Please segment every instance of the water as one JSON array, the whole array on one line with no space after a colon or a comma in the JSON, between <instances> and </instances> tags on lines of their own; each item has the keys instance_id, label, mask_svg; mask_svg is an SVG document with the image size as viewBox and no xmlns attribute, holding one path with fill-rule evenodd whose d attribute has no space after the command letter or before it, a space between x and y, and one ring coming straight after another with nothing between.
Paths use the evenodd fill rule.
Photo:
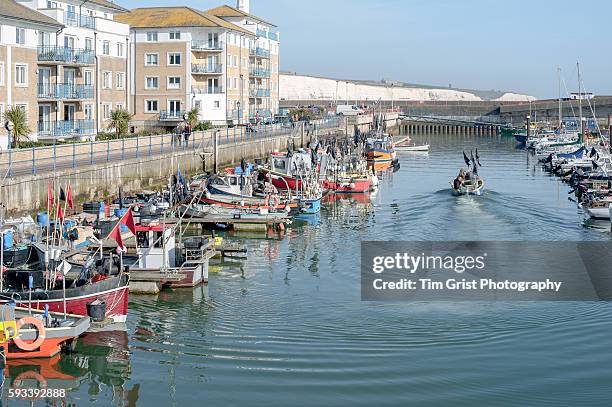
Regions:
<instances>
[{"instance_id":1,"label":"water","mask_svg":"<svg viewBox=\"0 0 612 407\"><path fill-rule=\"evenodd\" d=\"M209 286L190 290L166 291L155 297L131 297L127 334L110 337L100 335L84 339L74 354L62 358L59 371L77 378L53 380L54 387L70 387L67 400L78 405L176 405L276 405L332 406L481 405L485 406L544 405L609 405L612 396L611 305L606 303L364 303L360 302L359 249L360 240L610 240L610 232L583 225L584 214L568 198L568 187L541 170L524 151L515 150L513 141L491 137L433 136L413 138L433 144L430 155L400 153L401 171L384 175L379 192L368 199L354 197L326 204L320 218L294 225L282 240L263 237L245 240L250 252L247 261L230 261L216 267ZM487 193L479 198L451 197L448 184L463 163L461 151L478 147Z\"/></svg>"}]
</instances>

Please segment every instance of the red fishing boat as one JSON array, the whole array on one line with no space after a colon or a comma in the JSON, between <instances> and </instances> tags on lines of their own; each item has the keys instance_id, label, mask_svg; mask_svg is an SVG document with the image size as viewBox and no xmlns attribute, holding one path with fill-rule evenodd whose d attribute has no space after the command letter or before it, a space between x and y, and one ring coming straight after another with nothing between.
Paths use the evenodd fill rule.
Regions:
<instances>
[{"instance_id":1,"label":"red fishing boat","mask_svg":"<svg viewBox=\"0 0 612 407\"><path fill-rule=\"evenodd\" d=\"M305 174L309 174L313 169L311 154L306 152L282 153L276 152L271 154L269 168L262 168L261 170L266 176L267 180L273 184L278 190L302 190L302 178Z\"/></svg>"}]
</instances>

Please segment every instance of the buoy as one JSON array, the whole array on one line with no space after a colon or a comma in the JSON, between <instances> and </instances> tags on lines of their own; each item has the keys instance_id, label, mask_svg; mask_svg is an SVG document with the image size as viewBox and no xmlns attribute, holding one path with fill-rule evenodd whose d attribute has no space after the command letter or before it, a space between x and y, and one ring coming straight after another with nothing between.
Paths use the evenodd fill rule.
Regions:
<instances>
[{"instance_id":1,"label":"buoy","mask_svg":"<svg viewBox=\"0 0 612 407\"><path fill-rule=\"evenodd\" d=\"M18 336L13 339L14 343L21 349L27 351L33 351L39 348L44 342L46 338L46 333L45 328L41 320L31 316L27 316L22 318L17 321L17 328L19 332L24 325L32 324L36 329L38 334L37 339L32 342L27 342Z\"/></svg>"}]
</instances>

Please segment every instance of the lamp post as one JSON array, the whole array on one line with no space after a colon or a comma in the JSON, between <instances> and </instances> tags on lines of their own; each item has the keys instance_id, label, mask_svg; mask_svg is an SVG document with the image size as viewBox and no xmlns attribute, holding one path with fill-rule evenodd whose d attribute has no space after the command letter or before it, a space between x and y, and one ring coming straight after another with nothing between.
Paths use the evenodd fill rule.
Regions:
<instances>
[{"instance_id":1,"label":"lamp post","mask_svg":"<svg viewBox=\"0 0 612 407\"><path fill-rule=\"evenodd\" d=\"M238 107L238 124L242 124L242 114L241 110L242 102L244 99L243 93L244 91L244 75L240 73L240 101L237 103Z\"/></svg>"},{"instance_id":2,"label":"lamp post","mask_svg":"<svg viewBox=\"0 0 612 407\"><path fill-rule=\"evenodd\" d=\"M7 149L10 150L11 150L12 146L11 136L14 129L14 123L10 121L6 121L4 126L8 133L8 138Z\"/></svg>"}]
</instances>

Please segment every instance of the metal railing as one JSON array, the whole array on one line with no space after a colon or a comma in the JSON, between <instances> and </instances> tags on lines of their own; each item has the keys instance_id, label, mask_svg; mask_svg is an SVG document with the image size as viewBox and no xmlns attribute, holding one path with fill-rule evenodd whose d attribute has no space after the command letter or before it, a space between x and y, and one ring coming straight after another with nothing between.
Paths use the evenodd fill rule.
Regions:
<instances>
[{"instance_id":1,"label":"metal railing","mask_svg":"<svg viewBox=\"0 0 612 407\"><path fill-rule=\"evenodd\" d=\"M221 41L194 40L193 40L192 39L191 45L191 49L197 51L223 51L223 42Z\"/></svg>"},{"instance_id":2,"label":"metal railing","mask_svg":"<svg viewBox=\"0 0 612 407\"><path fill-rule=\"evenodd\" d=\"M192 74L220 74L223 72L222 65L220 64L213 65L205 64L192 64L191 66L191 70Z\"/></svg>"},{"instance_id":3,"label":"metal railing","mask_svg":"<svg viewBox=\"0 0 612 407\"><path fill-rule=\"evenodd\" d=\"M260 57L265 58L270 58L270 50L265 49L263 48L258 47L254 48L251 48L248 53L252 56Z\"/></svg>"},{"instance_id":4,"label":"metal railing","mask_svg":"<svg viewBox=\"0 0 612 407\"><path fill-rule=\"evenodd\" d=\"M192 86L191 91L192 94L220 94L224 93L223 89L224 88L219 86L215 87L200 87Z\"/></svg>"},{"instance_id":5,"label":"metal railing","mask_svg":"<svg viewBox=\"0 0 612 407\"><path fill-rule=\"evenodd\" d=\"M66 137L64 138L76 137L95 134L95 125L93 120L75 120L71 121L43 121L38 123L39 139L58 138Z\"/></svg>"},{"instance_id":6,"label":"metal railing","mask_svg":"<svg viewBox=\"0 0 612 407\"><path fill-rule=\"evenodd\" d=\"M270 89L264 88L250 88L249 92L251 97L270 97L271 93Z\"/></svg>"},{"instance_id":7,"label":"metal railing","mask_svg":"<svg viewBox=\"0 0 612 407\"><path fill-rule=\"evenodd\" d=\"M94 65L94 53L92 50L73 48L58 46L38 46L38 61L51 62L59 62L69 64L73 64Z\"/></svg>"},{"instance_id":8,"label":"metal railing","mask_svg":"<svg viewBox=\"0 0 612 407\"><path fill-rule=\"evenodd\" d=\"M72 100L93 99L94 95L94 89L93 85L75 84L39 84L37 86L38 93L38 98L42 99L57 100Z\"/></svg>"},{"instance_id":9,"label":"metal railing","mask_svg":"<svg viewBox=\"0 0 612 407\"><path fill-rule=\"evenodd\" d=\"M161 121L170 121L183 120L183 117L186 112L185 111L171 110L169 111L161 111L159 117Z\"/></svg>"},{"instance_id":10,"label":"metal railing","mask_svg":"<svg viewBox=\"0 0 612 407\"><path fill-rule=\"evenodd\" d=\"M270 70L261 68L252 68L250 71L250 76L255 77L268 78L272 75L271 74Z\"/></svg>"},{"instance_id":11,"label":"metal railing","mask_svg":"<svg viewBox=\"0 0 612 407\"><path fill-rule=\"evenodd\" d=\"M65 12L63 21L65 25L70 26L75 26L84 28L88 28L94 30L96 29L96 22L95 18L89 15L79 14L77 13Z\"/></svg>"},{"instance_id":12,"label":"metal railing","mask_svg":"<svg viewBox=\"0 0 612 407\"><path fill-rule=\"evenodd\" d=\"M258 117L259 118L268 118L272 116L272 113L270 109L257 109L251 108L250 111L249 116L250 118L254 118Z\"/></svg>"},{"instance_id":13,"label":"metal railing","mask_svg":"<svg viewBox=\"0 0 612 407\"><path fill-rule=\"evenodd\" d=\"M268 38L271 40L278 41L279 39L279 34L276 32L269 31L268 34Z\"/></svg>"},{"instance_id":14,"label":"metal railing","mask_svg":"<svg viewBox=\"0 0 612 407\"><path fill-rule=\"evenodd\" d=\"M33 174L48 173L67 168L76 168L80 166L122 161L128 159L148 158L178 151L191 151L195 152L212 149L213 143L213 134L219 131L219 145L234 144L289 135L298 125L282 124L278 123L271 125L264 125L252 126L250 131L243 126L210 130L203 132L193 132L187 141L183 135L173 134L155 135L125 138L117 140L93 141L68 144L56 144L46 147L22 149L11 149L0 154L0 167L7 168L9 177ZM305 127L306 131L321 130L340 128L341 121L334 117L312 122Z\"/></svg>"}]
</instances>

